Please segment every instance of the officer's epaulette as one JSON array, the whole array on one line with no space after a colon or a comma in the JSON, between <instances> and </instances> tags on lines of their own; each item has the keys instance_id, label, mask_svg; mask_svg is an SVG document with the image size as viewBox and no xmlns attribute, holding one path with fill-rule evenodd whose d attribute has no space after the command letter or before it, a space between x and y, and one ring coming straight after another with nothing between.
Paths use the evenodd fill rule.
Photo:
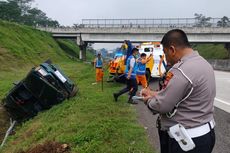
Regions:
<instances>
[{"instance_id":1,"label":"officer's epaulette","mask_svg":"<svg viewBox=\"0 0 230 153\"><path fill-rule=\"evenodd\" d=\"M173 68L177 69L178 68L183 64L183 61L181 60L177 62L177 63L173 65Z\"/></svg>"}]
</instances>

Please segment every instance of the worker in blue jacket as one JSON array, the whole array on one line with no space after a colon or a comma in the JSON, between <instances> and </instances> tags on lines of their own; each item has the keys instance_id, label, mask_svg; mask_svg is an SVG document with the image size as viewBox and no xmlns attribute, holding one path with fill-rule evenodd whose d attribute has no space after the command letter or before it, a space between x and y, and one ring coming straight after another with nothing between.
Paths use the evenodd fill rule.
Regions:
<instances>
[{"instance_id":1,"label":"worker in blue jacket","mask_svg":"<svg viewBox=\"0 0 230 153\"><path fill-rule=\"evenodd\" d=\"M136 76L137 66L136 59L138 54L138 50L137 48L133 48L132 50L132 54L127 58L127 61L125 73L127 81L126 79L126 82L127 86L118 92L113 94L115 101L117 101L119 96L125 93L130 91L130 97L129 95L128 103L135 104L137 104L137 102L132 100L132 97L135 96L138 89L137 81L136 80Z\"/></svg>"}]
</instances>

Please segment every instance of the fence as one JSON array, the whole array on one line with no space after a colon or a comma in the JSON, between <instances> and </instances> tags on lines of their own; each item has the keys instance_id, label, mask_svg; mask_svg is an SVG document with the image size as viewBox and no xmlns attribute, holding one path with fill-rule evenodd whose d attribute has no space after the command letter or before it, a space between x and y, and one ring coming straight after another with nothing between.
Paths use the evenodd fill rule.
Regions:
<instances>
[{"instance_id":1,"label":"fence","mask_svg":"<svg viewBox=\"0 0 230 153\"><path fill-rule=\"evenodd\" d=\"M131 28L136 27L134 28L151 27L167 27L171 28L182 27L219 27L230 26L229 22L226 23L221 21L221 18L210 18L206 19L188 18L163 18L165 19L160 18L158 19L82 19L82 24L78 25L81 27L103 28L104 27L116 27L123 28L127 27ZM225 25L220 25L223 24ZM219 24L218 22L219 20Z\"/></svg>"}]
</instances>

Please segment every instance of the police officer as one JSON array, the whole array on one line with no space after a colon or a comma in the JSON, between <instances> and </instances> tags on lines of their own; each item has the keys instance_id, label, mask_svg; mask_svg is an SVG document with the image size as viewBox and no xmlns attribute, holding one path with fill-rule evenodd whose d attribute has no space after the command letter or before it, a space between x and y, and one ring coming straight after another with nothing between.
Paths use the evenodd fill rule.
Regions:
<instances>
[{"instance_id":1,"label":"police officer","mask_svg":"<svg viewBox=\"0 0 230 153\"><path fill-rule=\"evenodd\" d=\"M126 79L126 82L127 86L118 92L113 94L115 101L117 101L119 96L127 92L130 92L130 97L129 95L128 103L135 104L137 104L137 102L132 100L132 97L135 96L138 89L138 87L136 79L136 74L137 68L136 59L138 54L138 50L137 48L133 48L132 50L132 54L127 58L127 61L125 73L127 81Z\"/></svg>"},{"instance_id":2,"label":"police officer","mask_svg":"<svg viewBox=\"0 0 230 153\"><path fill-rule=\"evenodd\" d=\"M174 29L165 34L161 42L164 48L164 52L166 56L167 63L173 66L172 67L167 74L167 83L163 89L157 92L146 89L142 89L141 94L145 97L144 100L149 109L155 114L160 114L159 133L161 149L161 153L183 153L185 152L183 147L187 145L182 139L177 141L171 131L172 127L178 124L185 128L187 135L186 137L190 137L195 145L195 148L190 149L187 153L211 153L215 143L215 137L214 128L215 124L213 116L214 106L213 107L214 98L216 94L216 90L214 72L210 64L195 51L191 48L186 35L182 30Z\"/></svg>"}]
</instances>

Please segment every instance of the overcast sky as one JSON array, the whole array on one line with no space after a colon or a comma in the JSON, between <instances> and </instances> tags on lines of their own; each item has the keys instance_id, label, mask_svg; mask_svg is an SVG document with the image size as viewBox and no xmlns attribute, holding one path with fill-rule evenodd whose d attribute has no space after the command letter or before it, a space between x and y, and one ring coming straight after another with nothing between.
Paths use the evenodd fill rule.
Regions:
<instances>
[{"instance_id":1,"label":"overcast sky","mask_svg":"<svg viewBox=\"0 0 230 153\"><path fill-rule=\"evenodd\" d=\"M230 17L230 13L229 8L230 4L230 0L35 0L33 5L41 10L46 13L48 17L58 21L62 25L67 25L71 26L76 23L76 24L80 24L82 19L103 19L107 18L111 19L126 18L182 18L186 17L193 18L195 13L203 14L207 17L220 17L226 16Z\"/></svg>"},{"instance_id":2,"label":"overcast sky","mask_svg":"<svg viewBox=\"0 0 230 153\"><path fill-rule=\"evenodd\" d=\"M194 17L194 13L198 13L202 14L206 16L215 17L221 17L226 16L230 17L230 13L229 8L230 4L230 0L34 0L34 6L40 9L47 14L47 16L58 21L61 25L72 25L75 23L81 23L81 19L88 18L98 18L102 19L107 18L170 18L172 17L176 18L187 17Z\"/></svg>"}]
</instances>

